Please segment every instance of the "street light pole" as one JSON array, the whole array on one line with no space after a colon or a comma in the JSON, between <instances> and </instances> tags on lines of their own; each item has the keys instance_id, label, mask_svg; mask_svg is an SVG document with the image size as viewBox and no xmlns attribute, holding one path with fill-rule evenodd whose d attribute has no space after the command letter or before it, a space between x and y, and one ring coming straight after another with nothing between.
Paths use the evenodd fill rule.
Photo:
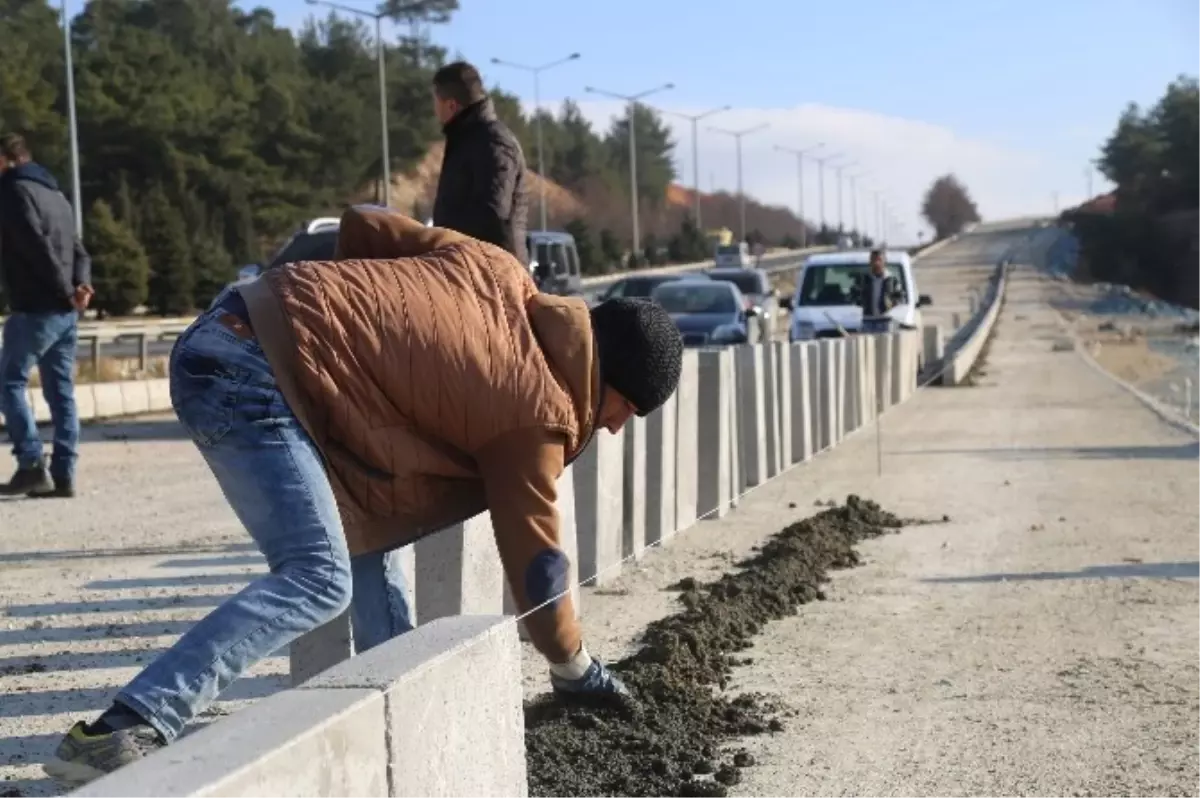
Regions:
<instances>
[{"instance_id":1,"label":"street light pole","mask_svg":"<svg viewBox=\"0 0 1200 798\"><path fill-rule=\"evenodd\" d=\"M390 14L372 12L326 0L306 0L307 5L328 7L375 21L376 35L376 50L379 78L381 148L382 190L382 205L390 208L390 164L388 110L386 90L386 77L385 50L382 34L382 20Z\"/></svg>"},{"instance_id":2,"label":"street light pole","mask_svg":"<svg viewBox=\"0 0 1200 798\"><path fill-rule=\"evenodd\" d=\"M737 131L733 131L717 128L710 128L710 130L732 136L736 142L737 176L737 188L740 204L740 240L745 241L747 233L746 228L746 200L743 188L742 153L742 137L763 130L770 126L768 122L753 127Z\"/></svg>"},{"instance_id":3,"label":"street light pole","mask_svg":"<svg viewBox=\"0 0 1200 798\"><path fill-rule=\"evenodd\" d=\"M493 57L490 63L509 67L532 73L534 80L535 110L535 120L539 182L540 220L541 230L545 231L547 227L547 208L546 193L547 175L545 170L542 116L540 105L540 76L542 72L565 63L580 59L580 53L576 52L560 59L540 66L530 66Z\"/></svg>"},{"instance_id":4,"label":"street light pole","mask_svg":"<svg viewBox=\"0 0 1200 798\"><path fill-rule=\"evenodd\" d=\"M798 150L781 146L775 146L778 151L792 154L796 156L798 181L798 215L801 231L801 248L807 248L807 225L804 218L804 193L803 160L805 154L824 147L824 143L819 143L802 150Z\"/></svg>"},{"instance_id":5,"label":"street light pole","mask_svg":"<svg viewBox=\"0 0 1200 798\"><path fill-rule=\"evenodd\" d=\"M856 233L861 237L861 231L859 231L858 206L859 208L857 189L857 180L870 174L869 172L861 172L848 176L851 190L852 212L852 231Z\"/></svg>"},{"instance_id":6,"label":"street light pole","mask_svg":"<svg viewBox=\"0 0 1200 798\"><path fill-rule=\"evenodd\" d=\"M838 231L840 235L844 230L844 220L843 213L844 209L843 196L843 173L846 168L856 165L856 162L850 162L837 165L833 167L836 173L837 177L838 219Z\"/></svg>"},{"instance_id":7,"label":"street light pole","mask_svg":"<svg viewBox=\"0 0 1200 798\"><path fill-rule=\"evenodd\" d=\"M826 227L824 184L824 177L825 165L828 161L836 159L844 156L840 153L835 153L818 158L814 158L818 165L819 201L821 230L824 231Z\"/></svg>"},{"instance_id":8,"label":"street light pole","mask_svg":"<svg viewBox=\"0 0 1200 798\"><path fill-rule=\"evenodd\" d=\"M630 148L631 217L633 234L632 253L640 253L641 246L638 211L638 187L636 165L636 140L635 136L636 108L638 100L655 93L675 88L673 83L668 83L631 95L623 95L589 86L585 87L585 92L597 94L625 101L629 104L628 117L628 129Z\"/></svg>"},{"instance_id":9,"label":"street light pole","mask_svg":"<svg viewBox=\"0 0 1200 798\"><path fill-rule=\"evenodd\" d=\"M72 183L72 201L77 235L82 239L83 233L83 217L79 157L78 136L74 82L70 18L65 0L63 0L62 7L64 38L64 53L68 107L68 116L71 157Z\"/></svg>"},{"instance_id":10,"label":"street light pole","mask_svg":"<svg viewBox=\"0 0 1200 798\"><path fill-rule=\"evenodd\" d=\"M695 221L697 229L702 229L700 196L701 192L698 151L698 122L708 117L731 109L730 104L695 115L690 115L663 109L658 109L664 113L689 120L691 124L693 156L694 186L694 209Z\"/></svg>"}]
</instances>

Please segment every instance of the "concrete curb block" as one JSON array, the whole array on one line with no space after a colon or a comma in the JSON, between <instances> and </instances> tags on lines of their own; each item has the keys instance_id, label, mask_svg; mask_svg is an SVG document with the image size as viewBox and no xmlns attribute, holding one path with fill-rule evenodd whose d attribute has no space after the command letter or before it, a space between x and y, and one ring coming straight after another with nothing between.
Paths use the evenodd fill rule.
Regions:
<instances>
[{"instance_id":1,"label":"concrete curb block","mask_svg":"<svg viewBox=\"0 0 1200 798\"><path fill-rule=\"evenodd\" d=\"M1002 265L998 269L990 299L969 336L953 351L947 354L942 376L942 385L953 386L961 384L975 364L999 317L1000 308L1004 299L1007 281L1008 268Z\"/></svg>"},{"instance_id":2,"label":"concrete curb block","mask_svg":"<svg viewBox=\"0 0 1200 798\"><path fill-rule=\"evenodd\" d=\"M94 421L168 411L172 409L168 378L76 384L75 395L78 416L81 422ZM51 415L40 388L29 388L26 393L26 398L38 423L50 423ZM3 419L0 415L0 429L4 428Z\"/></svg>"}]
</instances>

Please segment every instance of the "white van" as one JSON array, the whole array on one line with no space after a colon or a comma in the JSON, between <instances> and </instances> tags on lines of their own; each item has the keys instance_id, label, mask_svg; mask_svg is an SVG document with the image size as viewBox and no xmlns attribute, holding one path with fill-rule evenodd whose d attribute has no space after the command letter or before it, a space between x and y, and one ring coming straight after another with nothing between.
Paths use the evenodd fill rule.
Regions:
<instances>
[{"instance_id":1,"label":"white van","mask_svg":"<svg viewBox=\"0 0 1200 798\"><path fill-rule=\"evenodd\" d=\"M790 310L789 340L793 342L840 336L839 326L850 334L862 329L862 310L854 294L858 279L869 270L870 250L857 250L819 254L808 257L802 265L794 295L783 302ZM885 256L887 272L898 279L904 299L888 313L898 325L920 328L921 324L920 308L931 304L931 297L918 295L911 257L904 251L887 251Z\"/></svg>"},{"instance_id":2,"label":"white van","mask_svg":"<svg viewBox=\"0 0 1200 798\"><path fill-rule=\"evenodd\" d=\"M714 267L719 268L732 268L741 269L752 268L754 264L749 245L744 241L723 245L718 245L715 250L714 257Z\"/></svg>"}]
</instances>

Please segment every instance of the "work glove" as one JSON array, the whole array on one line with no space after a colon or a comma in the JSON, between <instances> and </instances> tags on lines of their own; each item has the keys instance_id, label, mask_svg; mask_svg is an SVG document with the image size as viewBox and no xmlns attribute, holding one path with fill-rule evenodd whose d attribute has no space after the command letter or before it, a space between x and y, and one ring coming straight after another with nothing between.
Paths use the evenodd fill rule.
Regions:
<instances>
[{"instance_id":1,"label":"work glove","mask_svg":"<svg viewBox=\"0 0 1200 798\"><path fill-rule=\"evenodd\" d=\"M552 687L556 696L564 702L627 708L633 704L633 696L623 682L602 663L593 658L584 675L577 679L565 679L551 672L550 677Z\"/></svg>"}]
</instances>

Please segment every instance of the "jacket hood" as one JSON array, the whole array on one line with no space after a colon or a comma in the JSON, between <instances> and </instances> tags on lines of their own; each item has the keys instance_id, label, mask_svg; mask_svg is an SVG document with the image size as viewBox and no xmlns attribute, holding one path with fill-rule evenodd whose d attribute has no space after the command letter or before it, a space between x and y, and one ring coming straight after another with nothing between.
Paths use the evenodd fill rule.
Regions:
<instances>
[{"instance_id":1,"label":"jacket hood","mask_svg":"<svg viewBox=\"0 0 1200 798\"><path fill-rule=\"evenodd\" d=\"M38 163L29 162L10 168L5 174L5 178L13 180L22 180L40 184L53 191L59 191L59 185L51 173Z\"/></svg>"},{"instance_id":2,"label":"jacket hood","mask_svg":"<svg viewBox=\"0 0 1200 798\"><path fill-rule=\"evenodd\" d=\"M567 460L578 454L587 444L596 426L601 396L599 361L592 332L590 311L585 301L577 298L537 293L528 300L527 309L530 321L542 351L563 388L571 397L579 424L578 440L573 442Z\"/></svg>"}]
</instances>

